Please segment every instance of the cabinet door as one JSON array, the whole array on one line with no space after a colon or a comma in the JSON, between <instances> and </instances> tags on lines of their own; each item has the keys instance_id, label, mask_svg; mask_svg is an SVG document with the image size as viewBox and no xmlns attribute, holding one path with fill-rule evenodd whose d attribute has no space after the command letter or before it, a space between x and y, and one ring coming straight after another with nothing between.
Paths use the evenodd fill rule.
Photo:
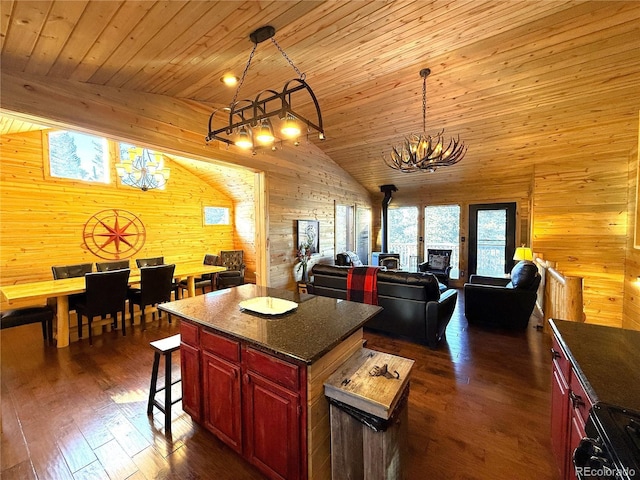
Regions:
<instances>
[{"instance_id":1,"label":"cabinet door","mask_svg":"<svg viewBox=\"0 0 640 480\"><path fill-rule=\"evenodd\" d=\"M182 409L191 416L194 421L200 422L201 418L201 397L200 362L199 349L181 342L180 348L182 397Z\"/></svg>"},{"instance_id":2,"label":"cabinet door","mask_svg":"<svg viewBox=\"0 0 640 480\"><path fill-rule=\"evenodd\" d=\"M202 356L203 362L203 388L204 392L203 401L203 424L224 442L237 452L242 453L242 423L240 367L207 352L203 352Z\"/></svg>"},{"instance_id":3,"label":"cabinet door","mask_svg":"<svg viewBox=\"0 0 640 480\"><path fill-rule=\"evenodd\" d=\"M576 409L572 409L572 412L570 420L570 427L568 447L567 472L565 478L569 480L577 480L574 465L573 466L572 452L576 449L580 442L580 440L586 436L585 429L585 424L580 414Z\"/></svg>"},{"instance_id":4,"label":"cabinet door","mask_svg":"<svg viewBox=\"0 0 640 480\"><path fill-rule=\"evenodd\" d=\"M567 465L567 441L569 424L569 398L568 385L561 371L554 360L552 373L551 412L551 434L552 450L560 470L560 478L565 480Z\"/></svg>"},{"instance_id":5,"label":"cabinet door","mask_svg":"<svg viewBox=\"0 0 640 480\"><path fill-rule=\"evenodd\" d=\"M298 394L288 390L252 372L247 372L244 377L245 422L246 444L245 456L255 465L271 478L292 480L301 478L300 425L300 402Z\"/></svg>"}]
</instances>

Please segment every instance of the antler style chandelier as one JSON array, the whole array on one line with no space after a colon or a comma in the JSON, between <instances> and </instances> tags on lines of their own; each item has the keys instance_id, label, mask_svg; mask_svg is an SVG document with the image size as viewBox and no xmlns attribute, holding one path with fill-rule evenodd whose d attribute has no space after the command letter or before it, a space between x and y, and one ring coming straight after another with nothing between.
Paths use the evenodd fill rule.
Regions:
<instances>
[{"instance_id":1,"label":"antler style chandelier","mask_svg":"<svg viewBox=\"0 0 640 480\"><path fill-rule=\"evenodd\" d=\"M128 159L121 159L121 163L116 165L116 171L121 180L122 184L133 187L140 188L143 192L150 189L161 188L165 185L170 175L170 169L164 167L164 163L162 154L138 147L134 147L128 150Z\"/></svg>"},{"instance_id":2,"label":"antler style chandelier","mask_svg":"<svg viewBox=\"0 0 640 480\"><path fill-rule=\"evenodd\" d=\"M289 58L273 37L276 29L271 26L264 26L251 33L249 37L254 44L230 106L223 109L216 109L210 116L206 141L218 140L230 145L234 144L242 149L252 149L254 153L258 148L270 148L275 151L277 142L282 143L283 139L277 138L272 121L276 116L280 121L280 132L284 138L292 139L295 145L299 144L302 123L307 126L307 135L312 130L317 131L320 141L325 139L320 109L316 96L305 80L307 76L299 70ZM281 92L269 89L261 92L253 99L237 100L240 89L243 84L258 44L269 38L299 76L286 82ZM317 120L312 121L294 109L292 100L293 96L304 92L308 94L315 107ZM224 127L213 130L212 125L215 114L222 110L228 112L228 121Z\"/></svg>"},{"instance_id":3,"label":"antler style chandelier","mask_svg":"<svg viewBox=\"0 0 640 480\"><path fill-rule=\"evenodd\" d=\"M407 173L420 171L433 172L439 167L454 165L464 158L467 148L460 140L459 137L450 139L445 149L444 129L434 136L426 135L426 78L431 72L429 68L420 70L420 75L423 79L422 101L423 133L419 134L412 134L404 139L403 143L392 147L389 157L383 156L385 163L392 168Z\"/></svg>"}]
</instances>

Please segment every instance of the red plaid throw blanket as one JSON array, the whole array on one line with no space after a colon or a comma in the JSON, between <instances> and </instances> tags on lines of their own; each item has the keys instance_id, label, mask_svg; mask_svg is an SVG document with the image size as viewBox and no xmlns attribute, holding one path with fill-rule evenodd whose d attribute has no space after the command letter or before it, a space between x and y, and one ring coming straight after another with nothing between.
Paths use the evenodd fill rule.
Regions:
<instances>
[{"instance_id":1,"label":"red plaid throw blanket","mask_svg":"<svg viewBox=\"0 0 640 480\"><path fill-rule=\"evenodd\" d=\"M378 301L377 288L377 272L380 267L354 267L348 270L347 281L347 300L359 302L368 304L377 305Z\"/></svg>"}]
</instances>

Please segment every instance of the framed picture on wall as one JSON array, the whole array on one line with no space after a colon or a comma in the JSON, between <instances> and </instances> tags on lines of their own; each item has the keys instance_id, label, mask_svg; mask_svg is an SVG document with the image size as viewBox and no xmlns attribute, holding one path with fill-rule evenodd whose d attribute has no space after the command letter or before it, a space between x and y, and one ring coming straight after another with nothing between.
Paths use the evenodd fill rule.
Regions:
<instances>
[{"instance_id":1,"label":"framed picture on wall","mask_svg":"<svg viewBox=\"0 0 640 480\"><path fill-rule=\"evenodd\" d=\"M311 254L319 253L319 221L311 220L297 220L297 247L308 246L311 250Z\"/></svg>"}]
</instances>

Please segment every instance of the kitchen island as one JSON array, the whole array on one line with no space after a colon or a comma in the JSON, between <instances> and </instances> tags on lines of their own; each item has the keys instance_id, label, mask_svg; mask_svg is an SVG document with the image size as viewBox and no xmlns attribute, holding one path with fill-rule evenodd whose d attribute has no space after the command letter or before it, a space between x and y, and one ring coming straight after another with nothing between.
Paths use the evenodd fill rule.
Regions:
<instances>
[{"instance_id":1,"label":"kitchen island","mask_svg":"<svg viewBox=\"0 0 640 480\"><path fill-rule=\"evenodd\" d=\"M271 478L298 479L327 479L331 478L329 406L323 391L323 383L339 366L362 347L362 326L380 311L381 307L248 284L160 305L159 309L181 319L181 363L184 411ZM269 297L297 303L297 307L280 314L258 313L240 308L239 304L258 297Z\"/></svg>"},{"instance_id":2,"label":"kitchen island","mask_svg":"<svg viewBox=\"0 0 640 480\"><path fill-rule=\"evenodd\" d=\"M573 453L587 433L585 428L594 405L603 404L612 405L640 412L640 332L618 328L554 319L550 319L549 323L553 332L552 345L552 393L551 434L552 448L558 463L562 479L576 479L576 472L573 460Z\"/></svg>"}]
</instances>

